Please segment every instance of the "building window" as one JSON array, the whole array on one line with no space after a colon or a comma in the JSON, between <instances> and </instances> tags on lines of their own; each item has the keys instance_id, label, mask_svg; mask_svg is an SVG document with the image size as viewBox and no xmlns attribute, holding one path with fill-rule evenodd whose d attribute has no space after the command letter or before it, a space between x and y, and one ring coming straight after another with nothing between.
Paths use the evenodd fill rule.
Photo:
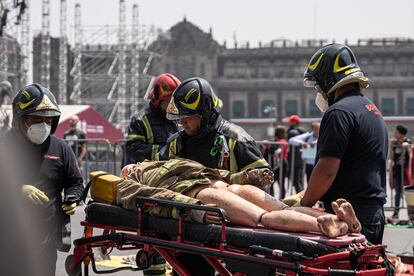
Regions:
<instances>
[{"instance_id":1,"label":"building window","mask_svg":"<svg viewBox=\"0 0 414 276\"><path fill-rule=\"evenodd\" d=\"M407 98L406 103L406 114L409 115L414 115L414 98Z\"/></svg>"},{"instance_id":2,"label":"building window","mask_svg":"<svg viewBox=\"0 0 414 276\"><path fill-rule=\"evenodd\" d=\"M388 98L383 98L381 104L381 110L382 114L388 116L395 115L395 103L394 99Z\"/></svg>"},{"instance_id":3,"label":"building window","mask_svg":"<svg viewBox=\"0 0 414 276\"><path fill-rule=\"evenodd\" d=\"M267 118L271 118L275 116L274 108L275 108L273 100L263 100L261 103L261 117Z\"/></svg>"},{"instance_id":4,"label":"building window","mask_svg":"<svg viewBox=\"0 0 414 276\"><path fill-rule=\"evenodd\" d=\"M245 117L245 106L244 101L240 100L237 100L233 101L233 106L232 110L233 116L231 117L236 118L241 118Z\"/></svg>"},{"instance_id":5,"label":"building window","mask_svg":"<svg viewBox=\"0 0 414 276\"><path fill-rule=\"evenodd\" d=\"M286 100L285 105L285 115L288 116L299 113L298 112L298 104L297 100Z\"/></svg>"},{"instance_id":6,"label":"building window","mask_svg":"<svg viewBox=\"0 0 414 276\"><path fill-rule=\"evenodd\" d=\"M316 105L314 100L309 100L308 109L310 118L311 117L320 117L321 115L321 113L319 109Z\"/></svg>"}]
</instances>

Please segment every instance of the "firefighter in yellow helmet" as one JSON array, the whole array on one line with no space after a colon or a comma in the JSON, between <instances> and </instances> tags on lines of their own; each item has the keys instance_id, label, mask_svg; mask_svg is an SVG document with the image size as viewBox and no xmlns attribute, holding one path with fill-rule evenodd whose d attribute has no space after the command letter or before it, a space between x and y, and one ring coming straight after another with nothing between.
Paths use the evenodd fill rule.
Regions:
<instances>
[{"instance_id":1,"label":"firefighter in yellow helmet","mask_svg":"<svg viewBox=\"0 0 414 276\"><path fill-rule=\"evenodd\" d=\"M167 109L167 118L179 121L184 129L170 138L167 145L161 152L162 159L167 159L176 156L186 158L197 161L206 166L212 168L226 169L233 173L253 168L257 168L270 167L263 158L253 138L242 128L225 120L221 116L222 102L215 94L210 84L205 80L201 78L191 78L182 82L181 84L175 91Z\"/></svg>"},{"instance_id":2,"label":"firefighter in yellow helmet","mask_svg":"<svg viewBox=\"0 0 414 276\"><path fill-rule=\"evenodd\" d=\"M386 125L378 108L361 92L368 87L368 80L359 67L354 53L348 46L340 44L330 44L317 51L312 57L304 74L304 85L316 89L316 104L324 114L321 123L317 149L316 164L309 181L308 186L301 202L303 206L313 206L319 199L323 202L327 210L333 212L330 201L342 197L351 203L362 226L362 232L371 243L377 244L382 242L385 218L383 206L386 200L386 165L388 146L388 137ZM356 229L361 226L355 224Z\"/></svg>"},{"instance_id":3,"label":"firefighter in yellow helmet","mask_svg":"<svg viewBox=\"0 0 414 276\"><path fill-rule=\"evenodd\" d=\"M13 111L12 128L0 143L7 146L13 154L8 157L9 165L17 171L14 175L14 184L19 188L22 199L21 206L27 214L32 226L30 230L32 240L36 245L32 254L39 257L41 263L39 267L42 271L41 275L55 275L55 268L57 257L57 250L68 252L70 248L70 220L69 216L74 214L78 204L81 200L83 189L83 180L77 164L75 155L67 143L53 135L57 127L61 113L54 96L49 89L39 84L29 84L19 91L13 101Z\"/></svg>"}]
</instances>

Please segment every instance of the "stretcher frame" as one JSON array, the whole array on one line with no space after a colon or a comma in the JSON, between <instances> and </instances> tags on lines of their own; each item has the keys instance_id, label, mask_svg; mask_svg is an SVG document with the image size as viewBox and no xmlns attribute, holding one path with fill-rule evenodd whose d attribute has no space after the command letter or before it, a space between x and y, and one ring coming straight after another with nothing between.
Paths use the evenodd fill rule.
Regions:
<instances>
[{"instance_id":1,"label":"stretcher frame","mask_svg":"<svg viewBox=\"0 0 414 276\"><path fill-rule=\"evenodd\" d=\"M299 252L283 251L256 245L252 245L248 248L236 248L226 244L226 229L228 222L225 210L213 207L180 203L172 201L141 197L137 197L136 202L138 209L137 215L138 225L137 229L126 227L114 226L95 223L84 220L80 224L85 227L83 237L74 241L74 255L69 255L66 261L66 269L69 275L81 275L81 264L84 263L84 275L88 275L89 265L96 274L110 274L124 269L133 270L144 270L151 266L151 257L157 252L168 262L179 275L186 276L192 276L176 257L178 253L189 253L202 256L221 276L230 276L251 275L246 271L229 271L224 264L223 260L239 263L253 267L259 267L266 268L278 275L358 275L362 276L379 275L394 275L394 270L385 253L386 245L372 245L367 242L359 243L351 243L346 250L319 256L309 257ZM219 215L221 222L221 238L218 248L183 240L183 212L189 209L194 209L215 212ZM178 235L172 240L158 237L151 232L143 229L142 224L144 207L167 206L176 208L178 216ZM94 257L93 248L100 248L105 252L109 248L115 248L119 250L139 250L136 257L137 268L129 267L123 267L107 270L97 270ZM103 229L105 233L96 236L92 235L94 229Z\"/></svg>"}]
</instances>

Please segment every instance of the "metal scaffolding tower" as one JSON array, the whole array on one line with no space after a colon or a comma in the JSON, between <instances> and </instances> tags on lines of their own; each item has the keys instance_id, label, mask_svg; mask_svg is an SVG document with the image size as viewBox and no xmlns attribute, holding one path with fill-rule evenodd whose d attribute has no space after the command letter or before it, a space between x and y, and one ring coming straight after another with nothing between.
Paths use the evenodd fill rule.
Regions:
<instances>
[{"instance_id":1,"label":"metal scaffolding tower","mask_svg":"<svg viewBox=\"0 0 414 276\"><path fill-rule=\"evenodd\" d=\"M118 67L118 75L119 80L118 84L117 103L117 118L118 126L121 130L127 124L126 109L126 5L125 0L120 0L119 5L119 22L118 41L119 39L118 48L118 54L119 58Z\"/></svg>"},{"instance_id":2,"label":"metal scaffolding tower","mask_svg":"<svg viewBox=\"0 0 414 276\"><path fill-rule=\"evenodd\" d=\"M21 17L21 31L20 35L21 43L21 85L24 86L29 83L29 72L30 62L29 58L30 54L30 14L29 16L30 5L29 0L26 0L26 7L27 11L22 14Z\"/></svg>"},{"instance_id":3,"label":"metal scaffolding tower","mask_svg":"<svg viewBox=\"0 0 414 276\"><path fill-rule=\"evenodd\" d=\"M41 52L41 84L49 88L50 82L50 0L42 0L42 29Z\"/></svg>"},{"instance_id":4,"label":"metal scaffolding tower","mask_svg":"<svg viewBox=\"0 0 414 276\"><path fill-rule=\"evenodd\" d=\"M0 0L0 65L0 81L7 80L12 83L13 87L19 87L27 82L28 67L29 45L29 25L29 0L23 0L19 1L11 0Z\"/></svg>"},{"instance_id":5,"label":"metal scaffolding tower","mask_svg":"<svg viewBox=\"0 0 414 276\"><path fill-rule=\"evenodd\" d=\"M59 59L59 104L66 104L67 98L67 4L66 0L61 0L60 5L60 24Z\"/></svg>"},{"instance_id":6,"label":"metal scaffolding tower","mask_svg":"<svg viewBox=\"0 0 414 276\"><path fill-rule=\"evenodd\" d=\"M119 0L119 26L81 26L80 22L80 5L75 12L79 17L75 24L75 34L74 65L70 72L74 79L74 89L70 98L77 104L92 104L96 110L102 114L122 130L129 122L130 116L145 104L142 100L152 76L148 76L143 70L150 62L152 54L147 50L148 46L157 39L161 31L152 26L138 24L138 5L133 5L132 14L132 25L126 25L126 0Z\"/></svg>"},{"instance_id":7,"label":"metal scaffolding tower","mask_svg":"<svg viewBox=\"0 0 414 276\"><path fill-rule=\"evenodd\" d=\"M74 77L74 82L73 91L71 95L71 99L74 99L74 103L81 104L82 88L81 89L82 81L82 40L81 17L81 7L78 2L75 6L75 46L74 51L75 57L74 66L70 74Z\"/></svg>"},{"instance_id":8,"label":"metal scaffolding tower","mask_svg":"<svg viewBox=\"0 0 414 276\"><path fill-rule=\"evenodd\" d=\"M131 85L131 89L134 93L133 99L133 103L134 103L131 107L131 113L133 114L138 112L140 100L139 89L139 11L138 4L134 4L132 11L132 32L131 55L131 81L130 79Z\"/></svg>"}]
</instances>

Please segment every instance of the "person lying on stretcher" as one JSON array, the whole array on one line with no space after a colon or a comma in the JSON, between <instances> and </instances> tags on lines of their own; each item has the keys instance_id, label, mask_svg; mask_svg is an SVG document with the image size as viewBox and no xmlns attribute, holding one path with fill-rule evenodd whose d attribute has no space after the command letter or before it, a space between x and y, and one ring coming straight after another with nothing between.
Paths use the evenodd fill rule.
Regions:
<instances>
[{"instance_id":1,"label":"person lying on stretcher","mask_svg":"<svg viewBox=\"0 0 414 276\"><path fill-rule=\"evenodd\" d=\"M166 161L146 161L125 166L121 172L121 177L125 179L117 186L117 204L124 208L136 210L135 201L136 196L144 196L153 198L164 199L193 204L200 204L222 208L226 211L229 220L232 224L256 228L260 224L267 228L285 231L302 232L317 232L333 238L343 235L348 231L353 232L360 232L361 226L350 203L341 198L331 203L336 215L326 213L306 207L290 207L260 189L273 183L273 173L267 169L253 169L233 174L227 171L207 168L197 162L185 159L173 159ZM204 223L221 224L217 214L198 210L190 210L184 214L184 219ZM157 206L149 208L149 213L156 216L176 218L176 213L173 207L161 207Z\"/></svg>"}]
</instances>

